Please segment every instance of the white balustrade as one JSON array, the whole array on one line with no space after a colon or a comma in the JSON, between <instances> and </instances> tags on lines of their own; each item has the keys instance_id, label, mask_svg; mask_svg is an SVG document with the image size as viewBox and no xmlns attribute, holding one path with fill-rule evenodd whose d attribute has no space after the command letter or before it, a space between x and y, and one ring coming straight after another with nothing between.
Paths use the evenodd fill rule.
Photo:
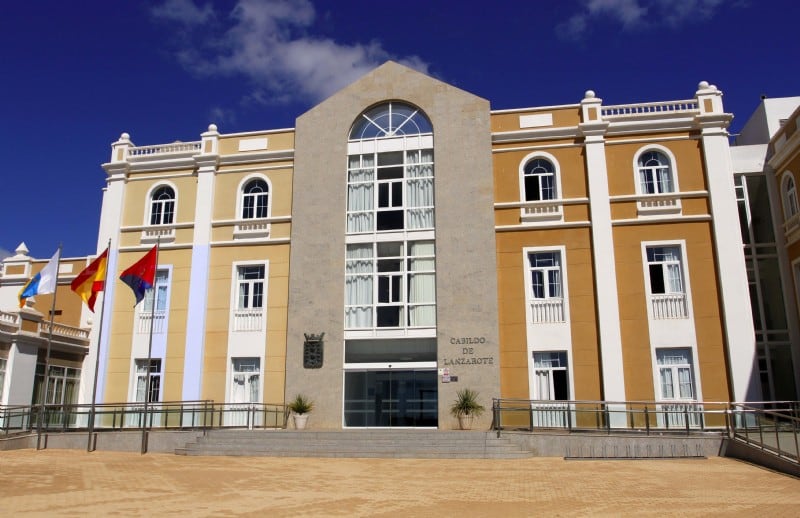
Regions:
<instances>
[{"instance_id":1,"label":"white balustrade","mask_svg":"<svg viewBox=\"0 0 800 518\"><path fill-rule=\"evenodd\" d=\"M153 327L152 332L155 334L164 333L166 325L166 312L162 311L156 311L153 313L146 311L138 314L138 333L143 334L150 334L151 324Z\"/></svg>"},{"instance_id":2,"label":"white balustrade","mask_svg":"<svg viewBox=\"0 0 800 518\"><path fill-rule=\"evenodd\" d=\"M234 235L241 237L265 237L269 236L270 230L270 224L268 220L262 219L256 220L244 220L237 223L234 229Z\"/></svg>"},{"instance_id":3,"label":"white balustrade","mask_svg":"<svg viewBox=\"0 0 800 518\"><path fill-rule=\"evenodd\" d=\"M58 323L53 323L53 335L75 338L85 340L89 340L89 330L81 328ZM42 335L49 334L50 330L50 321L42 321L39 328Z\"/></svg>"},{"instance_id":4,"label":"white balustrade","mask_svg":"<svg viewBox=\"0 0 800 518\"><path fill-rule=\"evenodd\" d=\"M564 322L564 303L562 298L549 298L547 299L536 299L531 302L531 311L533 323L557 323Z\"/></svg>"},{"instance_id":5,"label":"white balustrade","mask_svg":"<svg viewBox=\"0 0 800 518\"><path fill-rule=\"evenodd\" d=\"M681 202L678 192L670 195L661 194L655 195L643 195L638 201L638 211L645 213L653 213L657 214L678 213L681 211Z\"/></svg>"},{"instance_id":6,"label":"white balustrade","mask_svg":"<svg viewBox=\"0 0 800 518\"><path fill-rule=\"evenodd\" d=\"M197 141L195 142L179 142L168 144L144 146L132 147L128 149L128 157L151 157L153 156L199 152L201 149L201 142Z\"/></svg>"},{"instance_id":7,"label":"white balustrade","mask_svg":"<svg viewBox=\"0 0 800 518\"><path fill-rule=\"evenodd\" d=\"M522 208L522 220L525 221L548 220L557 220L562 218L562 200L548 200L546 201L527 202Z\"/></svg>"},{"instance_id":8,"label":"white balustrade","mask_svg":"<svg viewBox=\"0 0 800 518\"><path fill-rule=\"evenodd\" d=\"M264 312L262 308L257 308L253 309L237 309L233 310L233 330L237 332L242 332L261 331L263 328Z\"/></svg>"},{"instance_id":9,"label":"white balustrade","mask_svg":"<svg viewBox=\"0 0 800 518\"><path fill-rule=\"evenodd\" d=\"M659 426L671 428L681 428L685 429L687 425L691 428L699 428L702 424L702 419L703 409L702 405L692 402L675 402L677 403L662 404L658 405L658 422Z\"/></svg>"},{"instance_id":10,"label":"white balustrade","mask_svg":"<svg viewBox=\"0 0 800 518\"><path fill-rule=\"evenodd\" d=\"M670 293L668 294L654 294L650 295L653 314L653 319L678 319L687 318L686 297L684 293Z\"/></svg>"},{"instance_id":11,"label":"white balustrade","mask_svg":"<svg viewBox=\"0 0 800 518\"><path fill-rule=\"evenodd\" d=\"M143 242L155 242L159 240L163 241L174 240L175 236L175 227L170 225L165 225L163 226L155 226L146 228L142 231L141 240Z\"/></svg>"},{"instance_id":12,"label":"white balustrade","mask_svg":"<svg viewBox=\"0 0 800 518\"><path fill-rule=\"evenodd\" d=\"M0 311L0 325L3 325L7 327L11 327L18 328L20 321L19 314Z\"/></svg>"},{"instance_id":13,"label":"white balustrade","mask_svg":"<svg viewBox=\"0 0 800 518\"><path fill-rule=\"evenodd\" d=\"M601 109L602 118L606 119L667 114L699 113L698 102L694 99L689 100L667 101L658 102L603 106Z\"/></svg>"}]
</instances>

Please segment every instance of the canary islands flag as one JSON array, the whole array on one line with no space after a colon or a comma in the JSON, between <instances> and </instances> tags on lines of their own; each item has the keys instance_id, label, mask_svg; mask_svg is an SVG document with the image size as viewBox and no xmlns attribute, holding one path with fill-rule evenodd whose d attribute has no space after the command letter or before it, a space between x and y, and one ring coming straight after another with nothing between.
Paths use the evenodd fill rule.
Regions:
<instances>
[{"instance_id":1,"label":"canary islands flag","mask_svg":"<svg viewBox=\"0 0 800 518\"><path fill-rule=\"evenodd\" d=\"M60 258L60 247L42 270L35 274L20 291L18 296L19 300L19 307L21 308L25 306L26 299L41 294L47 294L54 293L56 289L58 272L58 265Z\"/></svg>"},{"instance_id":2,"label":"canary islands flag","mask_svg":"<svg viewBox=\"0 0 800 518\"><path fill-rule=\"evenodd\" d=\"M136 298L136 305L144 298L146 290L151 289L154 285L156 269L157 246L154 246L144 257L122 272L120 279L132 289Z\"/></svg>"},{"instance_id":3,"label":"canary islands flag","mask_svg":"<svg viewBox=\"0 0 800 518\"><path fill-rule=\"evenodd\" d=\"M71 283L71 289L82 298L87 305L90 311L94 312L94 307L98 292L104 291L107 270L108 248L104 252L93 261L82 271L78 275Z\"/></svg>"}]
</instances>

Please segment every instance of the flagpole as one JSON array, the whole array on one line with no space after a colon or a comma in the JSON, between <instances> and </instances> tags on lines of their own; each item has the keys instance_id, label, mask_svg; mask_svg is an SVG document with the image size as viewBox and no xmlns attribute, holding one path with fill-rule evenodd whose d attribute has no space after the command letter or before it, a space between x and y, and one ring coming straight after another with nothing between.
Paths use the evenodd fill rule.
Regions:
<instances>
[{"instance_id":1,"label":"flagpole","mask_svg":"<svg viewBox=\"0 0 800 518\"><path fill-rule=\"evenodd\" d=\"M92 452L95 448L92 447L92 439L94 434L96 406L96 397L98 381L98 374L100 363L100 350L104 318L106 297L106 285L108 278L108 265L111 263L107 255L106 262L106 270L103 287L103 300L101 306L99 329L98 328L96 355L94 376L92 397L87 444L87 452ZM111 238L109 238L107 248L107 254L111 255Z\"/></svg>"},{"instance_id":2,"label":"flagpole","mask_svg":"<svg viewBox=\"0 0 800 518\"><path fill-rule=\"evenodd\" d=\"M146 368L146 378L144 400L144 421L142 429L141 455L147 453L147 420L148 402L150 395L151 363L153 336L153 330L155 321L154 318L157 300L157 282L158 260L160 245L160 236L158 236L156 244L155 271L152 288L153 292L153 302L151 308L150 329L149 333L148 352Z\"/></svg>"},{"instance_id":3,"label":"flagpole","mask_svg":"<svg viewBox=\"0 0 800 518\"><path fill-rule=\"evenodd\" d=\"M37 425L37 450L41 449L42 422L44 417L44 411L49 385L49 368L51 347L53 332L53 328L56 305L58 282L58 277L60 266L62 247L60 242L58 249L58 255L55 274L55 284L51 309L50 314L50 321L49 330L46 353L46 357L44 373L44 383L42 395L40 399L39 417Z\"/></svg>"}]
</instances>

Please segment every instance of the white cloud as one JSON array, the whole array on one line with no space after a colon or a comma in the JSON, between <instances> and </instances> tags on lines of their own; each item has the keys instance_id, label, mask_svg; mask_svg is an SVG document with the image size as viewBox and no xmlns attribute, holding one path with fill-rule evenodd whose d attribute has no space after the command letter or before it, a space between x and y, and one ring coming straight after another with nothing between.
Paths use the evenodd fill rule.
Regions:
<instances>
[{"instance_id":1,"label":"white cloud","mask_svg":"<svg viewBox=\"0 0 800 518\"><path fill-rule=\"evenodd\" d=\"M632 30L661 25L665 25L674 28L690 23L707 19L713 17L717 10L723 6L725 0L582 0L582 10L572 16L558 26L559 33L563 36L570 38L579 38L590 30L592 22L597 20L608 19L622 26L622 30Z\"/></svg>"},{"instance_id":2,"label":"white cloud","mask_svg":"<svg viewBox=\"0 0 800 518\"><path fill-rule=\"evenodd\" d=\"M239 0L231 11L224 16L212 11L208 14L209 5L199 9L191 0L169 0L151 11L156 18L170 22L176 21L175 12L188 12L193 20L203 20L187 31L176 54L177 60L192 73L205 76L243 76L251 82L252 90L243 101L269 103L299 100L319 101L352 82L388 59L393 59L425 73L428 65L416 56L394 57L377 42L347 44L309 34L316 16L315 8L309 0ZM224 20L222 25L210 22Z\"/></svg>"}]
</instances>

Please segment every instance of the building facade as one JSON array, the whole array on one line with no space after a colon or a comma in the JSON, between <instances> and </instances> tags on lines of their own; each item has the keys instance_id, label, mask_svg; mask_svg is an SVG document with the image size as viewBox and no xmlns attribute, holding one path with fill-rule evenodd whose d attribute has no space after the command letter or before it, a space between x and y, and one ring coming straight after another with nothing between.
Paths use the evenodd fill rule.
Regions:
<instances>
[{"instance_id":1,"label":"building facade","mask_svg":"<svg viewBox=\"0 0 800 518\"><path fill-rule=\"evenodd\" d=\"M487 408L496 397L546 401L658 401L665 405L688 405L706 401L761 400L754 326L727 129L732 116L724 112L721 91L703 81L690 99L608 106L590 90L575 104L492 111L489 101L390 61L298 117L295 128L222 135L214 124L195 142L136 147L126 133L112 145L98 239L98 252L110 242L109 271L115 277L158 243L157 283L140 305L120 282L107 282L103 331L92 326L91 339L99 352L98 401L164 401L208 399L233 405L284 402L302 393L316 402L311 426L323 428L404 427L455 428L449 408L459 389L475 389Z\"/></svg>"}]
</instances>

